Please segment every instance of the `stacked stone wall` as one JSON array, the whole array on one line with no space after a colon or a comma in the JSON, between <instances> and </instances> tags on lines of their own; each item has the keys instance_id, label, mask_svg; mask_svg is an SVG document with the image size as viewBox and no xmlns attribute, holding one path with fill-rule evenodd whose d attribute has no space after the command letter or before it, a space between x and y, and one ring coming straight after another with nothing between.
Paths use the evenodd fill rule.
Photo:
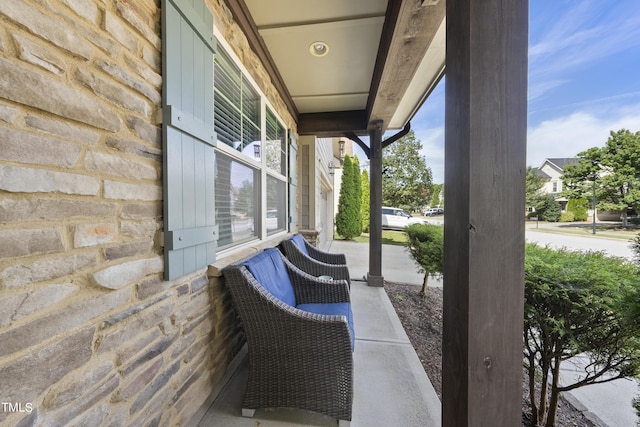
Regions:
<instances>
[{"instance_id":1,"label":"stacked stone wall","mask_svg":"<svg viewBox=\"0 0 640 427\"><path fill-rule=\"evenodd\" d=\"M245 341L219 270L239 256L220 258L217 265L169 282L163 280L162 233L162 140L158 122L162 90L160 0L0 0L0 425L41 425L142 426L187 424L216 387ZM223 3L211 0L208 4L227 39L290 129L296 125Z\"/></svg>"}]
</instances>

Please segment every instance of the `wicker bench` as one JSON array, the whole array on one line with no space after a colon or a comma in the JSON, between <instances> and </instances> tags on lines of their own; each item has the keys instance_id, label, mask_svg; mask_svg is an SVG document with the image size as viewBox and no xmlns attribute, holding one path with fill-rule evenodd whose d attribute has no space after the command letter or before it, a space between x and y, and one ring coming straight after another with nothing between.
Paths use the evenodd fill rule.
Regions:
<instances>
[{"instance_id":1,"label":"wicker bench","mask_svg":"<svg viewBox=\"0 0 640 427\"><path fill-rule=\"evenodd\" d=\"M242 415L252 417L256 409L282 407L297 408L319 412L338 419L341 425L348 425L351 419L353 392L353 348L355 340L348 284L343 280L320 280L296 268L276 249L269 249L236 265L231 266L224 271L226 284L230 291L246 335L249 357L249 378L242 404Z\"/></svg>"},{"instance_id":2,"label":"wicker bench","mask_svg":"<svg viewBox=\"0 0 640 427\"><path fill-rule=\"evenodd\" d=\"M307 273L317 277L324 276L330 276L334 279L346 280L350 284L350 277L349 270L346 264L346 258L344 254L326 252L318 249L307 242L301 234L296 234L289 238L284 240L280 243L279 248L292 263L297 267Z\"/></svg>"}]
</instances>

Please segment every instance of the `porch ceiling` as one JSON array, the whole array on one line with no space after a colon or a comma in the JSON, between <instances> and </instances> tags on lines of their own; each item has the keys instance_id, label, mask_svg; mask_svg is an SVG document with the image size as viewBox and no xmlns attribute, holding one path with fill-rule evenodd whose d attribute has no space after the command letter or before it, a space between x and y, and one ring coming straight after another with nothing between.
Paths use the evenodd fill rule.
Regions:
<instances>
[{"instance_id":1,"label":"porch ceiling","mask_svg":"<svg viewBox=\"0 0 640 427\"><path fill-rule=\"evenodd\" d=\"M373 121L382 120L384 129L400 129L409 121L444 73L445 51L445 0L270 0L229 0L228 4L237 21L247 35L252 47L266 65L272 79L297 119L299 133L323 136L340 136L347 132L365 134ZM310 48L316 42L325 42L329 50L322 56L313 55Z\"/></svg>"}]
</instances>

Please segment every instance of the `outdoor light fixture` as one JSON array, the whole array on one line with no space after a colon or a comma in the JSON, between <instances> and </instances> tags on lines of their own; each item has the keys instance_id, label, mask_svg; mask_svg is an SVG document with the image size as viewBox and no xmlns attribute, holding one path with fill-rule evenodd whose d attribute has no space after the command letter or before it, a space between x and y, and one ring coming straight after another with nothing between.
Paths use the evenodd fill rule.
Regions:
<instances>
[{"instance_id":1,"label":"outdoor light fixture","mask_svg":"<svg viewBox=\"0 0 640 427\"><path fill-rule=\"evenodd\" d=\"M260 157L260 145L256 143L254 143L254 155L255 159L259 159Z\"/></svg>"},{"instance_id":2,"label":"outdoor light fixture","mask_svg":"<svg viewBox=\"0 0 640 427\"><path fill-rule=\"evenodd\" d=\"M329 49L328 45L325 42L321 41L316 41L312 43L311 44L309 48L311 54L315 56L321 57L326 55L328 53Z\"/></svg>"},{"instance_id":3,"label":"outdoor light fixture","mask_svg":"<svg viewBox=\"0 0 640 427\"><path fill-rule=\"evenodd\" d=\"M339 139L339 151L340 159L343 160L344 158L345 145L345 141L341 139L340 141Z\"/></svg>"},{"instance_id":4,"label":"outdoor light fixture","mask_svg":"<svg viewBox=\"0 0 640 427\"><path fill-rule=\"evenodd\" d=\"M328 166L329 171L330 175L334 175L335 171L334 172L335 167L333 161L329 161Z\"/></svg>"}]
</instances>

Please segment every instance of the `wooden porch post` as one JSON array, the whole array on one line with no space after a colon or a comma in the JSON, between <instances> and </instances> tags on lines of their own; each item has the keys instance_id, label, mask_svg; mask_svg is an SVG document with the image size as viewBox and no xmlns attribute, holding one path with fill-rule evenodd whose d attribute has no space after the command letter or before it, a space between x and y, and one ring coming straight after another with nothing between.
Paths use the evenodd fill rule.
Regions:
<instances>
[{"instance_id":1,"label":"wooden porch post","mask_svg":"<svg viewBox=\"0 0 640 427\"><path fill-rule=\"evenodd\" d=\"M447 1L446 107L445 132L445 193L447 197L447 213L445 217L443 376L443 426L513 426L521 424L524 254L524 196L526 137L528 2L520 0Z\"/></svg>"},{"instance_id":2,"label":"wooden porch post","mask_svg":"<svg viewBox=\"0 0 640 427\"><path fill-rule=\"evenodd\" d=\"M381 248L382 242L382 218L381 214L382 204L382 121L374 121L369 131L370 147L370 227L369 254L369 268L367 280L369 286L382 287L384 284L381 268L382 260Z\"/></svg>"}]
</instances>

